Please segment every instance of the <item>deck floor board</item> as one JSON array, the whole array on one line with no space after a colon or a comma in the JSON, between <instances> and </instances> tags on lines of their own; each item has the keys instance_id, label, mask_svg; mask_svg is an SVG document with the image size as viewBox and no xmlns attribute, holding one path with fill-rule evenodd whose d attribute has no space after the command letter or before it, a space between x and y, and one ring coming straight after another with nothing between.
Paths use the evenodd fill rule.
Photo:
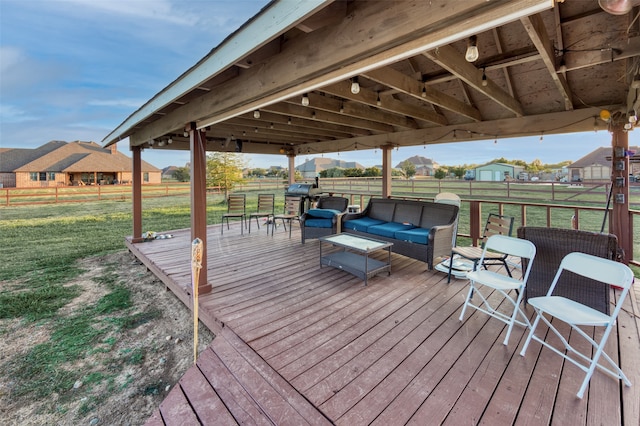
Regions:
<instances>
[{"instance_id":1,"label":"deck floor board","mask_svg":"<svg viewBox=\"0 0 640 426\"><path fill-rule=\"evenodd\" d=\"M197 423L278 425L295 424L383 425L468 424L619 424L636 426L640 417L640 329L636 291L628 299L619 319L618 331L608 344L612 356L620 352L621 366L635 386L628 387L597 371L582 401L575 397L585 373L534 341L523 358L519 354L526 337L524 328L516 326L507 345L502 345L507 326L475 310L469 310L461 322L458 316L467 291L465 280L455 279L447 285L445 274L427 270L425 263L392 254L392 274L382 273L370 279L369 284L339 269L320 265L317 239L301 244L297 227L290 240L285 232L271 236L261 231L240 235L238 226L221 236L219 225L208 227L207 275L213 291L200 296L200 320L217 336L149 419L148 424L183 424L189 417ZM189 308L191 304L190 230L177 230L172 239L126 245Z\"/></svg>"}]
</instances>

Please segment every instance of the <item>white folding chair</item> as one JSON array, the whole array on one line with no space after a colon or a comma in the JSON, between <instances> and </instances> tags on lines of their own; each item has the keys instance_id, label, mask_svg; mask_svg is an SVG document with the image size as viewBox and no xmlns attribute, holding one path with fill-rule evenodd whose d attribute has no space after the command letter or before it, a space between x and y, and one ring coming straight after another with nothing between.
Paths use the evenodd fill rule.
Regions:
<instances>
[{"instance_id":1,"label":"white folding chair","mask_svg":"<svg viewBox=\"0 0 640 426\"><path fill-rule=\"evenodd\" d=\"M511 277L507 271L500 273L507 268L503 267L497 271L482 269L472 271L467 274L469 281L469 291L459 318L462 322L467 307L472 307L502 321L509 325L503 344L507 345L514 323L527 327L531 325L527 317L520 307L526 284L536 252L536 247L530 241L503 235L493 235L488 238L484 247L482 256L478 264L482 265L485 256L497 253L528 259L526 271L524 270L521 278ZM485 292L490 289L497 291L504 297L500 302L507 301L511 312L505 313L498 310L498 301L494 301L495 309L488 300L488 295L482 294L481 289ZM481 303L475 304L471 301L476 292ZM513 290L517 293L515 299L511 294Z\"/></svg>"},{"instance_id":2,"label":"white folding chair","mask_svg":"<svg viewBox=\"0 0 640 426\"><path fill-rule=\"evenodd\" d=\"M604 351L605 344L615 324L616 319L632 284L634 280L634 275L630 268L623 264L607 259L583 253L570 253L564 257L548 291L546 296L530 298L527 302L535 309L536 317L520 354L523 357L532 338L577 366L586 373L585 377L577 394L577 398L582 398L593 373L598 368L618 379L622 379L628 387L631 383L619 367ZM553 296L554 289L561 275L565 270L600 282L604 285L619 287L621 291L614 309L610 315L606 314L565 297ZM594 351L590 350L588 356L572 347L568 342L551 323L551 319L545 318L544 313L566 323L593 346ZM535 330L541 319L549 328L564 344L565 352L562 352L541 338L535 335ZM605 327L599 343L578 326L584 326ZM607 361L612 370L599 362L600 357ZM575 354L575 358L571 357L571 353ZM586 362L587 366L578 360Z\"/></svg>"}]
</instances>

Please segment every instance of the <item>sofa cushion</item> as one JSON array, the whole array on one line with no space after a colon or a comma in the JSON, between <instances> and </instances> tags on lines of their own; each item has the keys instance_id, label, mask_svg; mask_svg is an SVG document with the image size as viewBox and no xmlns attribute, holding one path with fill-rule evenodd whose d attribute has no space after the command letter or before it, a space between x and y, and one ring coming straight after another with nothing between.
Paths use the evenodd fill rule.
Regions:
<instances>
[{"instance_id":1,"label":"sofa cushion","mask_svg":"<svg viewBox=\"0 0 640 426\"><path fill-rule=\"evenodd\" d=\"M340 211L332 209L320 209L316 208L314 209L310 209L307 211L307 215L316 218L321 218L330 219L334 217L336 214L342 213Z\"/></svg>"},{"instance_id":2,"label":"sofa cushion","mask_svg":"<svg viewBox=\"0 0 640 426\"><path fill-rule=\"evenodd\" d=\"M307 217L305 221L304 222L304 227L323 228L332 228L333 224L333 223L332 219Z\"/></svg>"},{"instance_id":3,"label":"sofa cushion","mask_svg":"<svg viewBox=\"0 0 640 426\"><path fill-rule=\"evenodd\" d=\"M429 229L421 228L416 227L411 229L398 231L395 234L395 238L404 241L408 241L413 243L424 244L428 244Z\"/></svg>"},{"instance_id":4,"label":"sofa cushion","mask_svg":"<svg viewBox=\"0 0 640 426\"><path fill-rule=\"evenodd\" d=\"M370 217L365 216L360 218L346 221L343 224L343 228L348 229L354 230L362 232L367 232L368 228L371 226L379 225L385 223L384 221L370 218Z\"/></svg>"},{"instance_id":5,"label":"sofa cushion","mask_svg":"<svg viewBox=\"0 0 640 426\"><path fill-rule=\"evenodd\" d=\"M383 224L372 226L368 228L367 232L375 235L378 235L390 238L394 238L397 231L407 230L413 228L413 225L409 224L405 224L393 222L389 222Z\"/></svg>"}]
</instances>

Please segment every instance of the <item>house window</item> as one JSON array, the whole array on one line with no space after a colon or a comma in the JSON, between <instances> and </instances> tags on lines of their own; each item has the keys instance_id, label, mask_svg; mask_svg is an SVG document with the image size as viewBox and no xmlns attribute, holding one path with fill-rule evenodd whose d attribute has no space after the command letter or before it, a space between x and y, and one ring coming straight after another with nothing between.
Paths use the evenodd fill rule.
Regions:
<instances>
[{"instance_id":1,"label":"house window","mask_svg":"<svg viewBox=\"0 0 640 426\"><path fill-rule=\"evenodd\" d=\"M56 177L56 173L54 172L49 172L48 176L48 180L51 181L55 181Z\"/></svg>"},{"instance_id":2,"label":"house window","mask_svg":"<svg viewBox=\"0 0 640 426\"><path fill-rule=\"evenodd\" d=\"M39 172L39 180L42 181L46 181L47 179L47 173L45 172Z\"/></svg>"},{"instance_id":3,"label":"house window","mask_svg":"<svg viewBox=\"0 0 640 426\"><path fill-rule=\"evenodd\" d=\"M143 180L148 183L149 181L149 173L147 172L146 171L143 175Z\"/></svg>"},{"instance_id":4,"label":"house window","mask_svg":"<svg viewBox=\"0 0 640 426\"><path fill-rule=\"evenodd\" d=\"M37 181L38 179L38 173L36 172L30 172L30 180L33 181Z\"/></svg>"}]
</instances>

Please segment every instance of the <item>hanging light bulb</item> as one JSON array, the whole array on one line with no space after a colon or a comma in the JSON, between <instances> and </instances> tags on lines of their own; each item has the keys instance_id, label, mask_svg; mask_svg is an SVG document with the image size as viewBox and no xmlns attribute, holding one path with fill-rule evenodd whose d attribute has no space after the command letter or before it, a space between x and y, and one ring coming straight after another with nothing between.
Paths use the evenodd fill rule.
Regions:
<instances>
[{"instance_id":1,"label":"hanging light bulb","mask_svg":"<svg viewBox=\"0 0 640 426\"><path fill-rule=\"evenodd\" d=\"M352 94L358 94L360 91L360 86L358 82L358 78L353 76L350 90Z\"/></svg>"},{"instance_id":2,"label":"hanging light bulb","mask_svg":"<svg viewBox=\"0 0 640 426\"><path fill-rule=\"evenodd\" d=\"M629 111L628 120L632 125L636 125L635 124L638 120L638 118L636 113L634 110L630 110L632 111Z\"/></svg>"},{"instance_id":3,"label":"hanging light bulb","mask_svg":"<svg viewBox=\"0 0 640 426\"><path fill-rule=\"evenodd\" d=\"M308 95L305 92L302 97L301 104L306 107L307 105L308 107L310 103Z\"/></svg>"},{"instance_id":4,"label":"hanging light bulb","mask_svg":"<svg viewBox=\"0 0 640 426\"><path fill-rule=\"evenodd\" d=\"M421 97L426 98L427 93L426 90L426 84L423 84L422 90Z\"/></svg>"},{"instance_id":5,"label":"hanging light bulb","mask_svg":"<svg viewBox=\"0 0 640 426\"><path fill-rule=\"evenodd\" d=\"M287 124L289 125L293 124L292 123L291 117L288 117L288 119Z\"/></svg>"},{"instance_id":6,"label":"hanging light bulb","mask_svg":"<svg viewBox=\"0 0 640 426\"><path fill-rule=\"evenodd\" d=\"M173 140L172 137L169 137L167 141L167 144L172 144Z\"/></svg>"},{"instance_id":7,"label":"hanging light bulb","mask_svg":"<svg viewBox=\"0 0 640 426\"><path fill-rule=\"evenodd\" d=\"M539 142L542 142L544 137L543 131L540 136Z\"/></svg>"},{"instance_id":8,"label":"hanging light bulb","mask_svg":"<svg viewBox=\"0 0 640 426\"><path fill-rule=\"evenodd\" d=\"M485 68L483 67L482 81L481 83L483 87L486 87L488 83L487 77L485 72Z\"/></svg>"},{"instance_id":9,"label":"hanging light bulb","mask_svg":"<svg viewBox=\"0 0 640 426\"><path fill-rule=\"evenodd\" d=\"M467 49L465 55L465 59L469 62L475 62L479 57L479 52L477 46L477 36L470 36L467 42Z\"/></svg>"},{"instance_id":10,"label":"hanging light bulb","mask_svg":"<svg viewBox=\"0 0 640 426\"><path fill-rule=\"evenodd\" d=\"M260 112L260 110L256 110L253 112L253 116L255 119L259 119L261 115Z\"/></svg>"},{"instance_id":11,"label":"hanging light bulb","mask_svg":"<svg viewBox=\"0 0 640 426\"><path fill-rule=\"evenodd\" d=\"M377 94L377 100L376 102L377 106L381 106L381 101L379 91Z\"/></svg>"},{"instance_id":12,"label":"hanging light bulb","mask_svg":"<svg viewBox=\"0 0 640 426\"><path fill-rule=\"evenodd\" d=\"M597 117L594 117L594 132L596 132L597 134L598 128L598 124Z\"/></svg>"},{"instance_id":13,"label":"hanging light bulb","mask_svg":"<svg viewBox=\"0 0 640 426\"><path fill-rule=\"evenodd\" d=\"M341 103L339 112L342 113L344 113L344 103Z\"/></svg>"}]
</instances>

